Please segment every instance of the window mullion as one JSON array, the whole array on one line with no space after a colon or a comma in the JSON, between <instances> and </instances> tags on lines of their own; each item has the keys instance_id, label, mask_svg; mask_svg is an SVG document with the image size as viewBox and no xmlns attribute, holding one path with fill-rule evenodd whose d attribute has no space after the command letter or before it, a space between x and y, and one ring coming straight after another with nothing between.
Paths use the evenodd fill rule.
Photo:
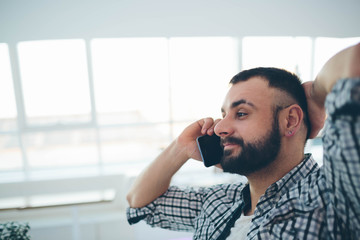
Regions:
<instances>
[{"instance_id":1,"label":"window mullion","mask_svg":"<svg viewBox=\"0 0 360 240\"><path fill-rule=\"evenodd\" d=\"M243 66L242 67L243 63L243 50L242 45L243 45L242 43L243 37L237 37L236 36L235 41L237 41L236 47L237 45L237 51L238 55L237 60L238 72L240 72L242 70Z\"/></svg>"},{"instance_id":2,"label":"window mullion","mask_svg":"<svg viewBox=\"0 0 360 240\"><path fill-rule=\"evenodd\" d=\"M89 88L89 93L91 105L91 113L92 123L96 125L98 125L97 120L96 109L94 87L93 73L92 60L91 51L90 40L85 39L86 52L87 68L88 72Z\"/></svg>"},{"instance_id":3,"label":"window mullion","mask_svg":"<svg viewBox=\"0 0 360 240\"><path fill-rule=\"evenodd\" d=\"M9 55L12 75L14 90L17 112L17 127L18 125L17 136L18 140L20 149L22 154L23 168L25 180L29 180L30 173L29 164L25 147L23 141L22 136L27 126L26 122L26 118L24 101L21 81L19 61L18 57L17 44L14 42L8 44L9 50Z\"/></svg>"},{"instance_id":4,"label":"window mullion","mask_svg":"<svg viewBox=\"0 0 360 240\"><path fill-rule=\"evenodd\" d=\"M98 156L98 162L99 172L102 173L104 168L103 163L101 148L101 144L100 133L99 125L97 119L97 113L96 106L95 93L94 84L93 69L92 60L90 39L86 39L85 42L86 49L87 67L88 72L89 88L89 92L91 107L91 121L93 126L94 126L96 133L96 141Z\"/></svg>"},{"instance_id":5,"label":"window mullion","mask_svg":"<svg viewBox=\"0 0 360 240\"><path fill-rule=\"evenodd\" d=\"M9 48L9 54L11 66L12 75L15 94L15 98L16 102L18 126L19 130L22 131L26 128L26 118L23 94L21 82L20 71L19 61L18 56L18 52L15 43L10 43L8 44Z\"/></svg>"}]
</instances>

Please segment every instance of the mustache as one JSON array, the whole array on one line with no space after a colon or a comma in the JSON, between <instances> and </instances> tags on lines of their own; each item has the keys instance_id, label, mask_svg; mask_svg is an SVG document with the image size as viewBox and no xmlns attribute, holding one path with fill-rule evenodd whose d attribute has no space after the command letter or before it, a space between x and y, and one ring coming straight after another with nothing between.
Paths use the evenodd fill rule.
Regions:
<instances>
[{"instance_id":1,"label":"mustache","mask_svg":"<svg viewBox=\"0 0 360 240\"><path fill-rule=\"evenodd\" d=\"M223 148L224 144L235 144L239 145L243 147L244 145L244 140L241 138L231 137L227 137L225 138L221 138L220 140L220 144Z\"/></svg>"}]
</instances>

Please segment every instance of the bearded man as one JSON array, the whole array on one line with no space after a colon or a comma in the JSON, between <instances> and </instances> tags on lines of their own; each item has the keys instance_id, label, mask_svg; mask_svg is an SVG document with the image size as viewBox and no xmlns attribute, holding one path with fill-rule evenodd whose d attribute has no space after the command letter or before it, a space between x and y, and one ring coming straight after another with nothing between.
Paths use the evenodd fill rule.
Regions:
<instances>
[{"instance_id":1,"label":"bearded man","mask_svg":"<svg viewBox=\"0 0 360 240\"><path fill-rule=\"evenodd\" d=\"M132 224L144 219L150 225L174 230L194 232L193 239L355 239L360 235L360 43L338 53L326 63L314 82L301 83L297 76L282 69L270 68L258 68L242 71L230 81L231 85L222 108L222 119L204 118L190 125L142 173L136 180L127 197L130 207L127 211L128 222ZM196 142L197 136L206 135L219 135L224 152L220 164L223 171L247 176L247 183L222 184L198 189L181 189L175 186L170 186L171 178L188 159L201 159ZM327 112L327 123L323 133L324 165L320 168L310 154L304 154L304 148L307 139L316 137L325 123L325 105Z\"/></svg>"}]
</instances>

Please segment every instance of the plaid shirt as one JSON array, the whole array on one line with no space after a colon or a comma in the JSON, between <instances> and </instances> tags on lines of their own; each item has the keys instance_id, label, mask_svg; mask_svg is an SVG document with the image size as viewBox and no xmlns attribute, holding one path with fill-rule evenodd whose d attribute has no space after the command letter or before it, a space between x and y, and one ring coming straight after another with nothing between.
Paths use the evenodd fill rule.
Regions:
<instances>
[{"instance_id":1,"label":"plaid shirt","mask_svg":"<svg viewBox=\"0 0 360 240\"><path fill-rule=\"evenodd\" d=\"M327 97L326 102L328 117L323 139L324 151L324 166L320 168L308 153L304 160L282 178L268 188L257 204L251 226L247 236L248 239L360 239L360 90L360 79L340 80ZM183 189L171 186L166 193L145 207L136 209L127 208L127 218L131 225L143 219L152 226L181 231L194 231L193 239L226 239L232 227L246 205L250 203L249 185L238 183L236 184L222 184L207 188L200 188L196 190L191 188Z\"/></svg>"}]
</instances>

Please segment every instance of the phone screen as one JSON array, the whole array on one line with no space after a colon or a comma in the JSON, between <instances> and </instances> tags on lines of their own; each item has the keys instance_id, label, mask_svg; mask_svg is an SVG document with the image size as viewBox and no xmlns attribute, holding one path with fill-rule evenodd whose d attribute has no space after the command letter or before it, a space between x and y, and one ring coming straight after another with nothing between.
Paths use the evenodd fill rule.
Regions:
<instances>
[{"instance_id":1,"label":"phone screen","mask_svg":"<svg viewBox=\"0 0 360 240\"><path fill-rule=\"evenodd\" d=\"M211 136L207 135L201 136L197 138L197 143L203 162L206 167L209 167L215 165L219 163L223 155L223 149L220 145L220 137L218 137L215 133Z\"/></svg>"}]
</instances>

